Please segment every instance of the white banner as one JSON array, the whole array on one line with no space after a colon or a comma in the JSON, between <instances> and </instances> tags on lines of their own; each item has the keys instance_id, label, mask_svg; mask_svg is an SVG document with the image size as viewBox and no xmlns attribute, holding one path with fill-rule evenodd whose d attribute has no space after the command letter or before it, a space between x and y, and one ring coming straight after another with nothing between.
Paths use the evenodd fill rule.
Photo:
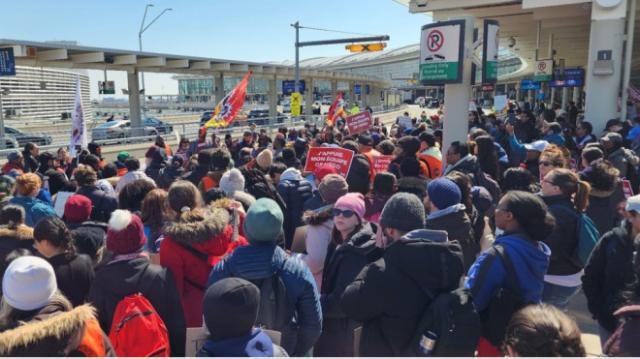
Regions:
<instances>
[{"instance_id":1,"label":"white banner","mask_svg":"<svg viewBox=\"0 0 640 359\"><path fill-rule=\"evenodd\" d=\"M76 156L76 146L80 146L84 149L87 148L87 140L86 125L83 110L81 93L80 80L78 77L76 83L76 90L74 106L72 113L72 130L69 149L72 156Z\"/></svg>"}]
</instances>

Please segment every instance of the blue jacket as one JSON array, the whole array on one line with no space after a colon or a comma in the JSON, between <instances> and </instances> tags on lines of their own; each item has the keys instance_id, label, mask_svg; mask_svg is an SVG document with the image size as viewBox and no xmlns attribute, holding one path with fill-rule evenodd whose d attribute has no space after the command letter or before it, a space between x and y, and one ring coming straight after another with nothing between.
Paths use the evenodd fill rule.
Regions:
<instances>
[{"instance_id":1,"label":"blue jacket","mask_svg":"<svg viewBox=\"0 0 640 359\"><path fill-rule=\"evenodd\" d=\"M516 272L516 278L520 284L520 288L510 288L515 291L522 294L527 302L536 303L541 301L544 283L544 276L548 270L551 252L548 246L541 242L536 244L519 233L504 234L497 238L494 244L499 244L504 247L505 253L512 263ZM507 273L501 259L490 252L484 251L476 260L469 270L465 287L471 290L476 310L481 311L487 308L496 290L507 286Z\"/></svg>"},{"instance_id":2,"label":"blue jacket","mask_svg":"<svg viewBox=\"0 0 640 359\"><path fill-rule=\"evenodd\" d=\"M248 280L255 280L269 277L279 270L280 276L286 288L291 320L288 328L282 332L281 346L292 356L303 356L314 344L321 333L322 325L322 312L319 297L314 278L308 268L301 260L288 256L281 248L274 245L266 244L262 245L251 245L238 248L213 268L208 281L208 286L222 279L230 277L238 277Z\"/></svg>"},{"instance_id":3,"label":"blue jacket","mask_svg":"<svg viewBox=\"0 0 640 359\"><path fill-rule=\"evenodd\" d=\"M216 341L210 339L206 340L202 347L197 354L198 357L274 357L274 352L273 343L267 334L260 329L254 329L251 334L243 337L232 338Z\"/></svg>"},{"instance_id":4,"label":"blue jacket","mask_svg":"<svg viewBox=\"0 0 640 359\"><path fill-rule=\"evenodd\" d=\"M38 199L32 197L14 196L10 201L11 205L12 204L18 205L24 208L26 217L25 222L26 225L33 228L38 221L43 218L53 216L57 216L53 208L42 201Z\"/></svg>"},{"instance_id":5,"label":"blue jacket","mask_svg":"<svg viewBox=\"0 0 640 359\"><path fill-rule=\"evenodd\" d=\"M524 145L517 139L515 135L510 135L512 136L508 136L508 143L511 151L510 153L512 157L513 163L518 163L526 161L526 153L527 151Z\"/></svg>"},{"instance_id":6,"label":"blue jacket","mask_svg":"<svg viewBox=\"0 0 640 359\"><path fill-rule=\"evenodd\" d=\"M565 146L565 140L563 136L561 134L557 133L552 133L543 137L543 139L551 144L554 144L560 146Z\"/></svg>"}]
</instances>

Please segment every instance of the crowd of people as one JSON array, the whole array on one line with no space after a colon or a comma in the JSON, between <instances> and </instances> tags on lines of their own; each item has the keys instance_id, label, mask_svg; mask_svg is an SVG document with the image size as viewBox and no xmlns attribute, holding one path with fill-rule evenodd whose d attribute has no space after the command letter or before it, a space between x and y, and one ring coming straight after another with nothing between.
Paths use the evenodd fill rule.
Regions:
<instances>
[{"instance_id":1,"label":"crowd of people","mask_svg":"<svg viewBox=\"0 0 640 359\"><path fill-rule=\"evenodd\" d=\"M201 129L196 139L181 138L175 151L160 136L140 160L122 151L112 163L103 158L101 146L93 142L72 157L65 147L52 154L31 143L7 156L0 178L0 355L185 356L188 345L187 328L205 328L198 356L586 356L579 328L568 310L573 297L585 294L589 311L598 324L603 353L613 356L640 356L640 269L640 195L633 195L639 188L640 117L633 123L610 120L603 135L593 133L592 124L558 108L533 112L528 104L511 103L506 114L486 114L480 109L470 112L468 138L442 147L442 124L451 119L438 115L411 118L407 112L387 125L375 117L371 129L352 135L342 118L330 127L279 128L275 134L253 127L237 139ZM310 147L339 147L355 152L346 177L330 164L318 165L312 172L304 171ZM387 171L377 171L373 164L378 156L393 156Z\"/></svg>"}]
</instances>

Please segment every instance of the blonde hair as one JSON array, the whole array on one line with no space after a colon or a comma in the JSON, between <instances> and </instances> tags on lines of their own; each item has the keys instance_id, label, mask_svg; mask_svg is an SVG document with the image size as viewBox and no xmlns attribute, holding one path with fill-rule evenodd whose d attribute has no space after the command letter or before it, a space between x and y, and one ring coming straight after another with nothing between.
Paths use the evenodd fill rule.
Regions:
<instances>
[{"instance_id":1,"label":"blonde hair","mask_svg":"<svg viewBox=\"0 0 640 359\"><path fill-rule=\"evenodd\" d=\"M550 144L544 149L539 158L547 157L552 163L554 167L563 168L568 168L569 166L568 154L560 147L554 144Z\"/></svg>"},{"instance_id":2,"label":"blonde hair","mask_svg":"<svg viewBox=\"0 0 640 359\"><path fill-rule=\"evenodd\" d=\"M38 175L34 173L27 173L22 175L21 175L16 178L16 191L19 195L24 196L31 196L34 192L38 192L42 185L42 181Z\"/></svg>"}]
</instances>

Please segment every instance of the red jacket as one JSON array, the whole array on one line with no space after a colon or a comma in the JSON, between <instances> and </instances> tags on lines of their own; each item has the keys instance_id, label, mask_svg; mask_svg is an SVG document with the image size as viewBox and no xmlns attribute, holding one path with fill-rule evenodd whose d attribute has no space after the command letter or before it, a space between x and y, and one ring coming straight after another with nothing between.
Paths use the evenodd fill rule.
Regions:
<instances>
[{"instance_id":1,"label":"red jacket","mask_svg":"<svg viewBox=\"0 0 640 359\"><path fill-rule=\"evenodd\" d=\"M234 243L232 242L233 228L230 224L228 212L221 208L213 208L206 211L203 219L191 222L175 222L168 224L164 231L165 239L161 242L160 251L160 264L170 269L174 276L180 295L187 327L200 327L202 323L202 301L208 278L212 268L223 256L231 252L239 246L248 245L247 241L239 235ZM201 256L207 256L205 261Z\"/></svg>"}]
</instances>

